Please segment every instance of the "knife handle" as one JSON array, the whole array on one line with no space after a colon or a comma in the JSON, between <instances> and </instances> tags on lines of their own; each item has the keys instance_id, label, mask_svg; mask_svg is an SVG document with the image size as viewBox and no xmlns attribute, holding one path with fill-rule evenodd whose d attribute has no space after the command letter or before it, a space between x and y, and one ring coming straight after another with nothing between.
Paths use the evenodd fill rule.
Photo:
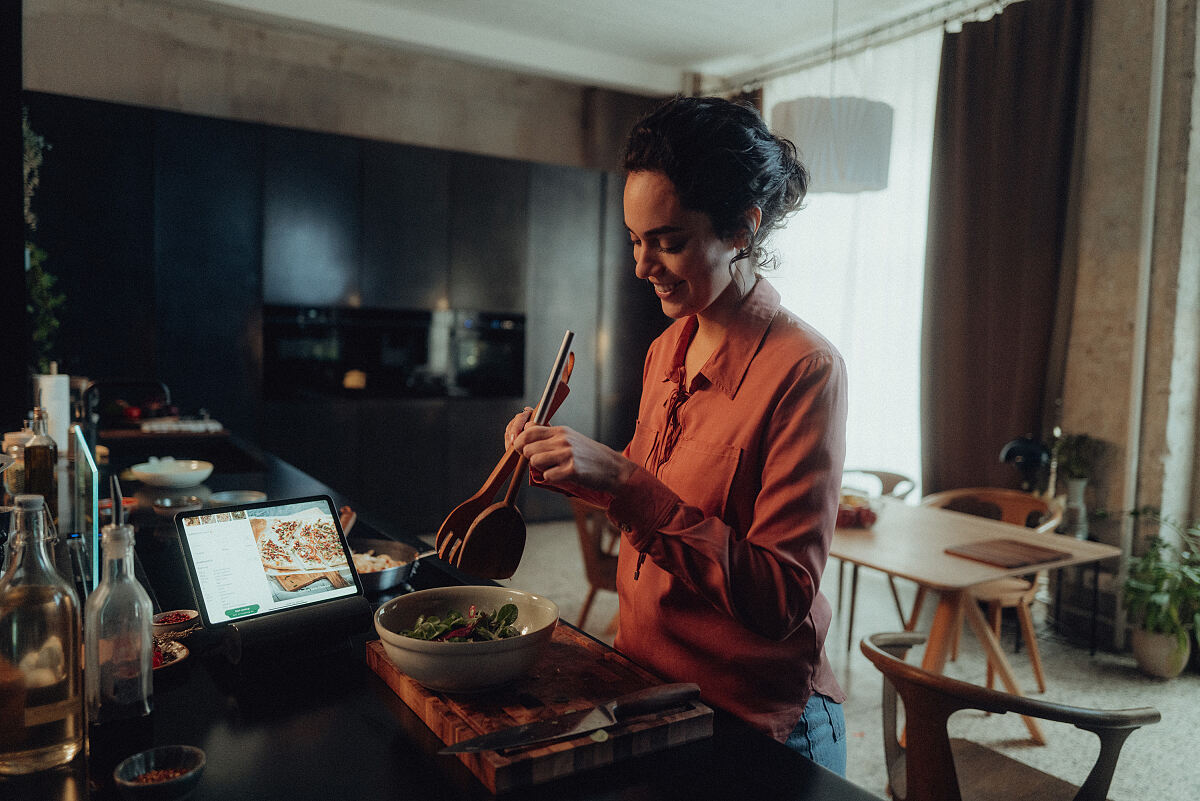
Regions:
<instances>
[{"instance_id":1,"label":"knife handle","mask_svg":"<svg viewBox=\"0 0 1200 801\"><path fill-rule=\"evenodd\" d=\"M694 683L675 683L654 686L620 697L611 703L611 713L617 721L663 710L700 697L700 687Z\"/></svg>"}]
</instances>

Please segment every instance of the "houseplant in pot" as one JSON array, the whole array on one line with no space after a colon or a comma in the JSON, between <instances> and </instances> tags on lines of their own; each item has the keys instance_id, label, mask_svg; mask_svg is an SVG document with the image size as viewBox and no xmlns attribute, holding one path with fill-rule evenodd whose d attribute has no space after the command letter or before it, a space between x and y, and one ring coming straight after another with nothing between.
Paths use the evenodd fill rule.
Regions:
<instances>
[{"instance_id":1,"label":"houseplant in pot","mask_svg":"<svg viewBox=\"0 0 1200 801\"><path fill-rule=\"evenodd\" d=\"M1102 441L1085 434L1063 433L1060 427L1055 427L1051 450L1052 474L1063 478L1066 484L1067 491L1062 530L1080 539L1088 539L1088 516L1085 493L1088 481L1093 475L1101 455Z\"/></svg>"},{"instance_id":2,"label":"houseplant in pot","mask_svg":"<svg viewBox=\"0 0 1200 801\"><path fill-rule=\"evenodd\" d=\"M1177 676L1187 664L1191 649L1192 632L1200 626L1200 525L1182 526L1163 519L1153 512L1142 511L1138 514L1169 526L1178 534L1179 546L1155 535L1147 542L1147 551L1131 562L1123 590L1123 601L1133 626L1131 646L1139 668L1150 675L1166 678Z\"/></svg>"}]
</instances>

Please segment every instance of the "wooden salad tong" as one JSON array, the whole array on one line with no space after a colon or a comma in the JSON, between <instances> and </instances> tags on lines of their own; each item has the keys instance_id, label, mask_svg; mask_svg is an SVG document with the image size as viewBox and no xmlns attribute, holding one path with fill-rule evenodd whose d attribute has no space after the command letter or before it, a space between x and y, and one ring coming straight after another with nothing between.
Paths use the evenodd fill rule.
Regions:
<instances>
[{"instance_id":1,"label":"wooden salad tong","mask_svg":"<svg viewBox=\"0 0 1200 801\"><path fill-rule=\"evenodd\" d=\"M439 558L464 569L477 568L470 571L482 577L495 578L512 576L515 566L504 576L496 575L507 569L507 565L488 566L489 557L485 557L483 546L479 546L480 559L471 558L463 565L463 552L467 534L478 520L487 513L496 511L491 507L503 505L516 511L513 505L526 463L513 448L509 448L478 491L455 508L443 522L436 535L435 545ZM568 382L574 364L574 355L569 349L574 333L567 330L561 345L552 371L534 414L534 423L545 425L570 392ZM496 493L505 480L515 473L503 504L492 504ZM517 562L523 549L524 523L520 521L520 542L516 552ZM504 550L506 541L516 545L515 540L505 540L506 535L499 535L499 548ZM486 544L489 540L496 541L489 535L474 538ZM510 523L505 528L515 531L517 527ZM490 522L485 524L485 530L493 530ZM497 515L488 513L489 520ZM511 516L506 511L502 516Z\"/></svg>"}]
</instances>

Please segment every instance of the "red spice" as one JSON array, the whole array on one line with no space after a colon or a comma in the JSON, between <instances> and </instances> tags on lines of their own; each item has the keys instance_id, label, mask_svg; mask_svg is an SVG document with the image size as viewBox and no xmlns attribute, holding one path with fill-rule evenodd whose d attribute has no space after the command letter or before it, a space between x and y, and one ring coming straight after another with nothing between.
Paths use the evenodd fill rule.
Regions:
<instances>
[{"instance_id":1,"label":"red spice","mask_svg":"<svg viewBox=\"0 0 1200 801\"><path fill-rule=\"evenodd\" d=\"M190 619L190 615L182 612L172 612L165 615L158 620L157 621L158 624L172 624L185 622Z\"/></svg>"},{"instance_id":2,"label":"red spice","mask_svg":"<svg viewBox=\"0 0 1200 801\"><path fill-rule=\"evenodd\" d=\"M138 784L147 784L167 781L181 776L189 772L189 769L185 767L177 767L173 768L157 769L148 771L134 778L133 783Z\"/></svg>"}]
</instances>

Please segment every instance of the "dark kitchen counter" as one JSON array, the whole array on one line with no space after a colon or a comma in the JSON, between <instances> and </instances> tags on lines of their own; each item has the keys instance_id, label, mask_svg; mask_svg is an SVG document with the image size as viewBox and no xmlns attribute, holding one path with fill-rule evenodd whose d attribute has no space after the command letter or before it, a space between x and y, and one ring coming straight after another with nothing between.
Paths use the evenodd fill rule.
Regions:
<instances>
[{"instance_id":1,"label":"dark kitchen counter","mask_svg":"<svg viewBox=\"0 0 1200 801\"><path fill-rule=\"evenodd\" d=\"M492 796L455 757L437 755L442 742L365 663L365 643L375 636L367 629L323 654L280 648L249 667L231 665L203 631L184 640L193 653L181 663L156 671L152 731L143 732L141 745L192 744L207 752L207 769L191 800L200 801L338 799L478 799ZM877 798L717 710L712 738L656 752L531 788L510 791L501 798L572 800L595 799L821 799L825 801L864 801ZM190 589L168 520L141 510L136 516L139 557L162 608L177 608L190 598ZM248 463L261 463L261 469L246 473L216 473L205 483L212 489L261 489L273 499L328 493L340 504L353 502L271 455L247 447ZM79 757L66 768L33 777L0 780L0 797L7 799L107 799L111 793L87 788L85 757ZM479 582L434 558L422 559L410 582L413 589ZM387 536L364 508L350 536ZM124 747L132 753L140 746L132 739ZM419 538L397 537L419 546Z\"/></svg>"}]
</instances>

